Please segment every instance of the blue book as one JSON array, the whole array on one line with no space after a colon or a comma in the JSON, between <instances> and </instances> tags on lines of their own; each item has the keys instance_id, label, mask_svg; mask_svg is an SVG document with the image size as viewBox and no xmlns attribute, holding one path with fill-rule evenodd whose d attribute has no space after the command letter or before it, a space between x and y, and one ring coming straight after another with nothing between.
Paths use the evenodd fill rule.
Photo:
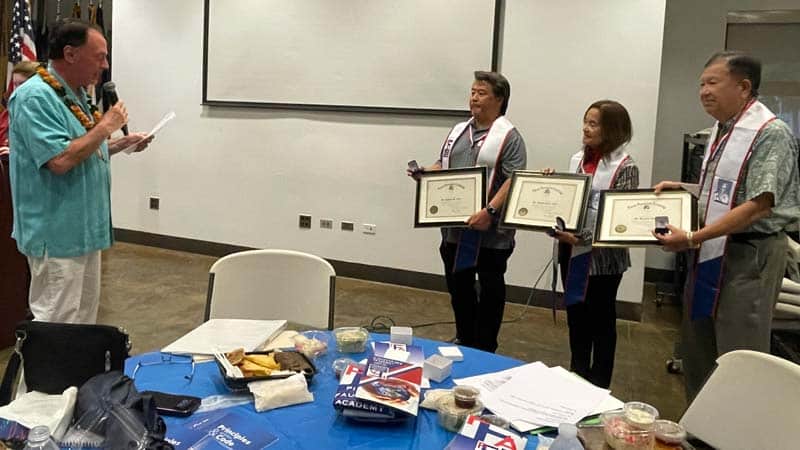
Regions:
<instances>
[{"instance_id":1,"label":"blue book","mask_svg":"<svg viewBox=\"0 0 800 450\"><path fill-rule=\"evenodd\" d=\"M223 410L221 411L198 415L181 427L172 428L167 430L165 439L174 446L176 450L215 450L219 449L240 450L258 450L266 448L279 439L275 435L265 431L263 425L241 413L236 411Z\"/></svg>"}]
</instances>

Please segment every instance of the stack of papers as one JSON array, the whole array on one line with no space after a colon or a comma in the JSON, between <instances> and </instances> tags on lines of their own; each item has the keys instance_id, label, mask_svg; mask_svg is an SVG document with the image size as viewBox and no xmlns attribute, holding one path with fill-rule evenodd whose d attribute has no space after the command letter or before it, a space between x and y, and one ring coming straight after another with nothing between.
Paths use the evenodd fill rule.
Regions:
<instances>
[{"instance_id":1,"label":"stack of papers","mask_svg":"<svg viewBox=\"0 0 800 450\"><path fill-rule=\"evenodd\" d=\"M485 406L495 414L511 422L513 427L523 433L545 426L557 427L561 423L576 423L587 416L610 410L621 408L623 403L610 395L610 391L599 388L560 367L548 367L540 361L499 372L454 380L455 384L473 386L481 391L480 397Z\"/></svg>"},{"instance_id":2,"label":"stack of papers","mask_svg":"<svg viewBox=\"0 0 800 450\"><path fill-rule=\"evenodd\" d=\"M245 352L251 352L256 350L272 339L287 326L286 320L257 320L235 319L211 319L162 349L162 352L168 353L198 355L212 355L217 352L228 352L242 347Z\"/></svg>"}]
</instances>

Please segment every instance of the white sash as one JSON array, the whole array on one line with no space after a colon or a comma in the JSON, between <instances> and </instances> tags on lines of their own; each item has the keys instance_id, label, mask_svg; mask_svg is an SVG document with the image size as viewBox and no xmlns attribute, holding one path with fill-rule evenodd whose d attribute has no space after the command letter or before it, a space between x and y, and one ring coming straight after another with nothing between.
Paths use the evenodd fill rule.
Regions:
<instances>
[{"instance_id":1,"label":"white sash","mask_svg":"<svg viewBox=\"0 0 800 450\"><path fill-rule=\"evenodd\" d=\"M600 159L592 179L592 187L584 227L594 230L598 212L600 192L612 188L615 184L619 171L623 164L629 157L620 147ZM588 280L591 269L591 259L592 245L576 245L572 247L569 264L565 278L564 295L565 302L568 306L584 301L588 284ZM572 155L569 168L570 172L577 173L583 173L584 150Z\"/></svg>"},{"instance_id":2,"label":"white sash","mask_svg":"<svg viewBox=\"0 0 800 450\"><path fill-rule=\"evenodd\" d=\"M599 205L599 200L601 191L613 188L619 171L623 164L630 156L623 151L622 147L620 147L600 159L592 179L592 187L587 207L587 211L584 228L589 228L594 230L596 222ZM584 149L571 156L569 170L572 173L584 173L583 169ZM573 246L573 256L590 251L591 251L591 245L587 246Z\"/></svg>"},{"instance_id":3,"label":"white sash","mask_svg":"<svg viewBox=\"0 0 800 450\"><path fill-rule=\"evenodd\" d=\"M502 115L493 122L478 151L477 159L475 163L476 166L486 166L489 170L489 179L487 193L490 201L494 192L491 192L497 168L502 151L503 145L510 131L515 128L511 122ZM441 150L441 163L443 169L449 169L452 150L455 142L465 131L469 131L469 126L473 123L474 118L468 121L456 124L451 131Z\"/></svg>"},{"instance_id":4,"label":"white sash","mask_svg":"<svg viewBox=\"0 0 800 450\"><path fill-rule=\"evenodd\" d=\"M707 205L704 223L706 226L718 220L734 207L734 200L741 178L742 172L751 154L753 144L761 129L777 117L768 108L758 101L753 101L726 135L717 140L717 145L710 144L706 148L702 169L701 190L705 184L706 175L713 177L708 189L703 189L700 195L705 196ZM722 236L702 243L698 258L699 263L725 255L727 236ZM706 168L709 161L719 149L724 144L715 172L711 174L706 174ZM710 135L712 139L716 136L719 126L718 121L714 126Z\"/></svg>"}]
</instances>

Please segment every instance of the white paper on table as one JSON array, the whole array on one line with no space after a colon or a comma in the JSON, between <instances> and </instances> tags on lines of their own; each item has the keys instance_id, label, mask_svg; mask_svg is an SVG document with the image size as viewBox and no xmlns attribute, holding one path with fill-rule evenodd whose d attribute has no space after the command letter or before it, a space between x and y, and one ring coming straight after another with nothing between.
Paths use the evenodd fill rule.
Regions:
<instances>
[{"instance_id":1,"label":"white paper on table","mask_svg":"<svg viewBox=\"0 0 800 450\"><path fill-rule=\"evenodd\" d=\"M512 422L512 426L520 431L525 432L543 426L557 426L561 423L576 423L596 409L609 394L608 390L598 388L581 380L567 378L558 375L545 366L529 364L514 372L511 378L493 391L480 395L484 405L494 413Z\"/></svg>"},{"instance_id":2,"label":"white paper on table","mask_svg":"<svg viewBox=\"0 0 800 450\"><path fill-rule=\"evenodd\" d=\"M462 385L474 387L478 389L482 396L489 394L507 382L517 372L526 370L527 367L532 366L547 368L544 363L537 361L537 362L515 367L501 371L484 374L465 378L455 379L453 380L456 385Z\"/></svg>"},{"instance_id":3,"label":"white paper on table","mask_svg":"<svg viewBox=\"0 0 800 450\"><path fill-rule=\"evenodd\" d=\"M589 415L594 415L609 411L622 409L625 403L612 395L608 395ZM585 383L590 384L590 382L582 378L560 366L554 366L549 369L560 376L572 379L576 379Z\"/></svg>"},{"instance_id":4,"label":"white paper on table","mask_svg":"<svg viewBox=\"0 0 800 450\"><path fill-rule=\"evenodd\" d=\"M175 118L176 115L174 111L170 111L164 116L144 138L147 139L159 132L168 122ZM132 153L138 144L138 143L127 147L124 149L122 151L128 154Z\"/></svg>"}]
</instances>

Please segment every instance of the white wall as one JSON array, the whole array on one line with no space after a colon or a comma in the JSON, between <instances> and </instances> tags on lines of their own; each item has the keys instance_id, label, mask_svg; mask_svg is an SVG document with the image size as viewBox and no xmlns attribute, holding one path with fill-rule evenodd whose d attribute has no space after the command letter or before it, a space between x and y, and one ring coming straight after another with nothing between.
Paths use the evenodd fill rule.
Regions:
<instances>
[{"instance_id":1,"label":"white wall","mask_svg":"<svg viewBox=\"0 0 800 450\"><path fill-rule=\"evenodd\" d=\"M507 5L504 40L503 70L512 84L510 117L522 131L528 147L529 169L552 167L565 170L570 156L579 149L583 113L592 102L605 98L617 100L627 107L632 119L634 136L627 149L640 167L640 185L649 186L654 140L664 12L664 0L635 1L629 0L604 1L576 0L566 2L510 0ZM520 261L536 261L536 266L547 257L548 240L542 234L518 233L520 237L515 263L511 267L512 278L523 280L530 279L531 268ZM619 295L622 300L641 302L644 265L644 250L633 250L632 266L623 279Z\"/></svg>"},{"instance_id":2,"label":"white wall","mask_svg":"<svg viewBox=\"0 0 800 450\"><path fill-rule=\"evenodd\" d=\"M131 129L147 130L166 112L173 108L178 115L144 154L114 157L112 201L115 227L245 246L287 248L311 252L327 258L439 274L438 231L412 229L414 186L404 174L405 163L411 158L427 164L434 160L453 119L355 114L207 108L201 106L202 38L202 1L116 0L114 7L114 78L131 114ZM630 149L642 169L642 184L647 184L651 167L664 6L664 0L601 2L582 0L562 5L540 0L527 2L508 0L502 69L513 83L510 116L528 142L529 167L565 167L568 157L580 144L580 119L587 105L598 98L617 98L630 109L636 135ZM528 286L551 252L548 238L521 231L517 250L511 260L508 283ZM641 302L643 255L637 251L633 269L625 278L619 297L630 302ZM365 223L377 224L377 235L318 229L318 219L324 217ZM297 215L303 211L314 215L314 230L297 228ZM146 209L149 195L161 196L160 212ZM464 73L465 104L472 73ZM231 69L231 77L248 68L245 62Z\"/></svg>"},{"instance_id":3,"label":"white wall","mask_svg":"<svg viewBox=\"0 0 800 450\"><path fill-rule=\"evenodd\" d=\"M800 9L800 0L669 0L667 4L664 31L663 58L661 68L661 82L658 105L658 121L652 178L656 182L663 180L676 180L680 178L683 138L683 133L691 133L713 125L713 119L704 112L699 101L699 76L706 61L713 53L724 49L725 26L727 13L733 11L770 10L777 9ZM673 260L670 255L658 250L648 251L646 267L672 269Z\"/></svg>"}]
</instances>

